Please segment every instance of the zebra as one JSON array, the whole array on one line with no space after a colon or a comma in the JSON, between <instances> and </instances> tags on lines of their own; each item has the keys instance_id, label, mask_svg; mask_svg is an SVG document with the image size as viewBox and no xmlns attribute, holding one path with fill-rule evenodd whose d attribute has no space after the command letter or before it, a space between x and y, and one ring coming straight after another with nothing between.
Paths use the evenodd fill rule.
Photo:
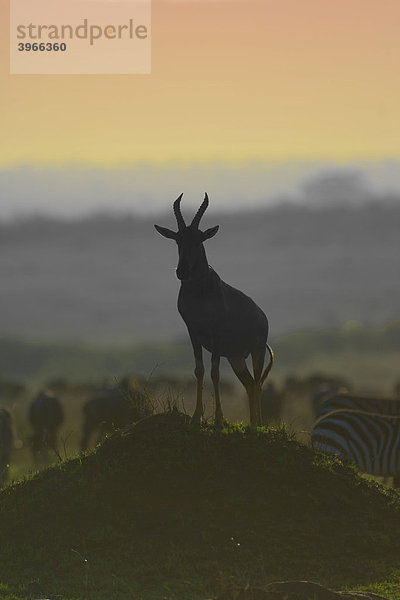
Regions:
<instances>
[{"instance_id":1,"label":"zebra","mask_svg":"<svg viewBox=\"0 0 400 600\"><path fill-rule=\"evenodd\" d=\"M359 396L346 393L340 393L329 396L319 407L316 420L311 435L311 442L314 449L332 454L356 465L361 472L383 477L394 477L394 486L398 487L400 483L400 398L386 399L364 396Z\"/></svg>"}]
</instances>

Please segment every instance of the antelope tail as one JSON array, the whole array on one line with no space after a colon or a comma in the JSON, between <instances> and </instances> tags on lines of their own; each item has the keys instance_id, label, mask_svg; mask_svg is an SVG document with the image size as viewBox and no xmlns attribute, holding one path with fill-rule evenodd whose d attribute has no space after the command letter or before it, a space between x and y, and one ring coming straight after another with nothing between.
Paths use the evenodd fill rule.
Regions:
<instances>
[{"instance_id":1,"label":"antelope tail","mask_svg":"<svg viewBox=\"0 0 400 600\"><path fill-rule=\"evenodd\" d=\"M262 386L266 379L273 365L274 359L274 355L273 351L269 345L267 343L267 347L270 357L270 358L269 362L261 376L260 382L261 386Z\"/></svg>"}]
</instances>

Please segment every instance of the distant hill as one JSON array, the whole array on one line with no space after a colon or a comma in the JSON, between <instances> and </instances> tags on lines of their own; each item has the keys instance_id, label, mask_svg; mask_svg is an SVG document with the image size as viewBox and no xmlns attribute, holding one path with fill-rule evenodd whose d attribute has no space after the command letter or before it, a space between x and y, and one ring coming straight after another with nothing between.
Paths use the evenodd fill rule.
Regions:
<instances>
[{"instance_id":1,"label":"distant hill","mask_svg":"<svg viewBox=\"0 0 400 600\"><path fill-rule=\"evenodd\" d=\"M172 210L170 214L153 219L97 216L74 222L35 219L0 226L0 279L2 283L0 299L0 336L17 336L26 338L135 343L147 341L176 339L186 335L185 327L177 312L176 305L179 283L175 276L177 257L175 244L160 237L153 228L154 223L175 227ZM220 225L220 233L206 245L209 262L222 278L254 298L270 318L272 337L294 331L341 327L347 320L357 320L372 326L398 319L400 312L399 250L400 205L376 202L364 207L315 209L290 206L245 214L216 215L210 207L204 219L204 226Z\"/></svg>"}]
</instances>

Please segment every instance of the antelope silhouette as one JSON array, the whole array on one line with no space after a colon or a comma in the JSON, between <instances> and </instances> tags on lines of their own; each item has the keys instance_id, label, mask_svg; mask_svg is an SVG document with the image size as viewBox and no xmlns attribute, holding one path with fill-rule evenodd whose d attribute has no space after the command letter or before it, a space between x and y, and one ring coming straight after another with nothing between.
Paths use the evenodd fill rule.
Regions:
<instances>
[{"instance_id":1,"label":"antelope silhouette","mask_svg":"<svg viewBox=\"0 0 400 600\"><path fill-rule=\"evenodd\" d=\"M219 225L202 231L199 228L200 221L209 203L207 194L189 226L186 225L181 213L180 204L183 194L174 202L173 207L178 226L178 232L155 225L156 230L163 236L177 242L179 259L176 274L181 283L178 299L178 310L186 324L192 345L195 359L195 375L197 382L197 399L195 411L192 417L192 423L199 424L203 415L202 389L204 374L203 347L211 353L211 378L213 383L215 398L215 424L218 429L222 428L223 418L219 389L219 366L221 357L227 358L234 372L246 390L249 402L251 425L261 425L261 411L260 406L261 388L273 364L273 352L267 343L268 331L268 320L264 313L250 297L221 280L218 275L208 264L203 242L218 233ZM246 359L251 353L254 377L246 366ZM270 356L269 363L263 371L267 348Z\"/></svg>"}]
</instances>

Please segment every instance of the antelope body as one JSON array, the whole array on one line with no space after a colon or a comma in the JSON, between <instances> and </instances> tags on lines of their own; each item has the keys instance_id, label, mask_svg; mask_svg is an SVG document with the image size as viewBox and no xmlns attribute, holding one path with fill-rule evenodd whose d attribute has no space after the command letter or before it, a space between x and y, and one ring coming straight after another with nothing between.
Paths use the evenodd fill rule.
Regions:
<instances>
[{"instance_id":1,"label":"antelope body","mask_svg":"<svg viewBox=\"0 0 400 600\"><path fill-rule=\"evenodd\" d=\"M187 326L193 349L196 363L195 374L197 381L197 401L192 423L199 423L203 414L202 391L204 368L202 353L203 347L211 353L211 376L214 388L216 408L215 413L215 421L217 428L222 428L223 416L219 391L219 365L221 356L227 358L237 376L245 388L249 399L250 421L252 425L261 425L260 398L262 385L272 367L273 353L267 343L268 331L268 321L266 316L253 300L240 291L224 282L208 264L203 242L217 234L218 226L203 231L199 230L200 220L208 205L207 193L203 202L189 227L185 225L180 209L181 196L174 202L174 211L178 225L177 232L155 225L156 230L162 235L177 242L179 258L176 274L181 283L178 301L178 310ZM245 361L250 354L252 358L254 377L250 374ZM264 361L267 348L270 356L269 364L264 371Z\"/></svg>"}]
</instances>

